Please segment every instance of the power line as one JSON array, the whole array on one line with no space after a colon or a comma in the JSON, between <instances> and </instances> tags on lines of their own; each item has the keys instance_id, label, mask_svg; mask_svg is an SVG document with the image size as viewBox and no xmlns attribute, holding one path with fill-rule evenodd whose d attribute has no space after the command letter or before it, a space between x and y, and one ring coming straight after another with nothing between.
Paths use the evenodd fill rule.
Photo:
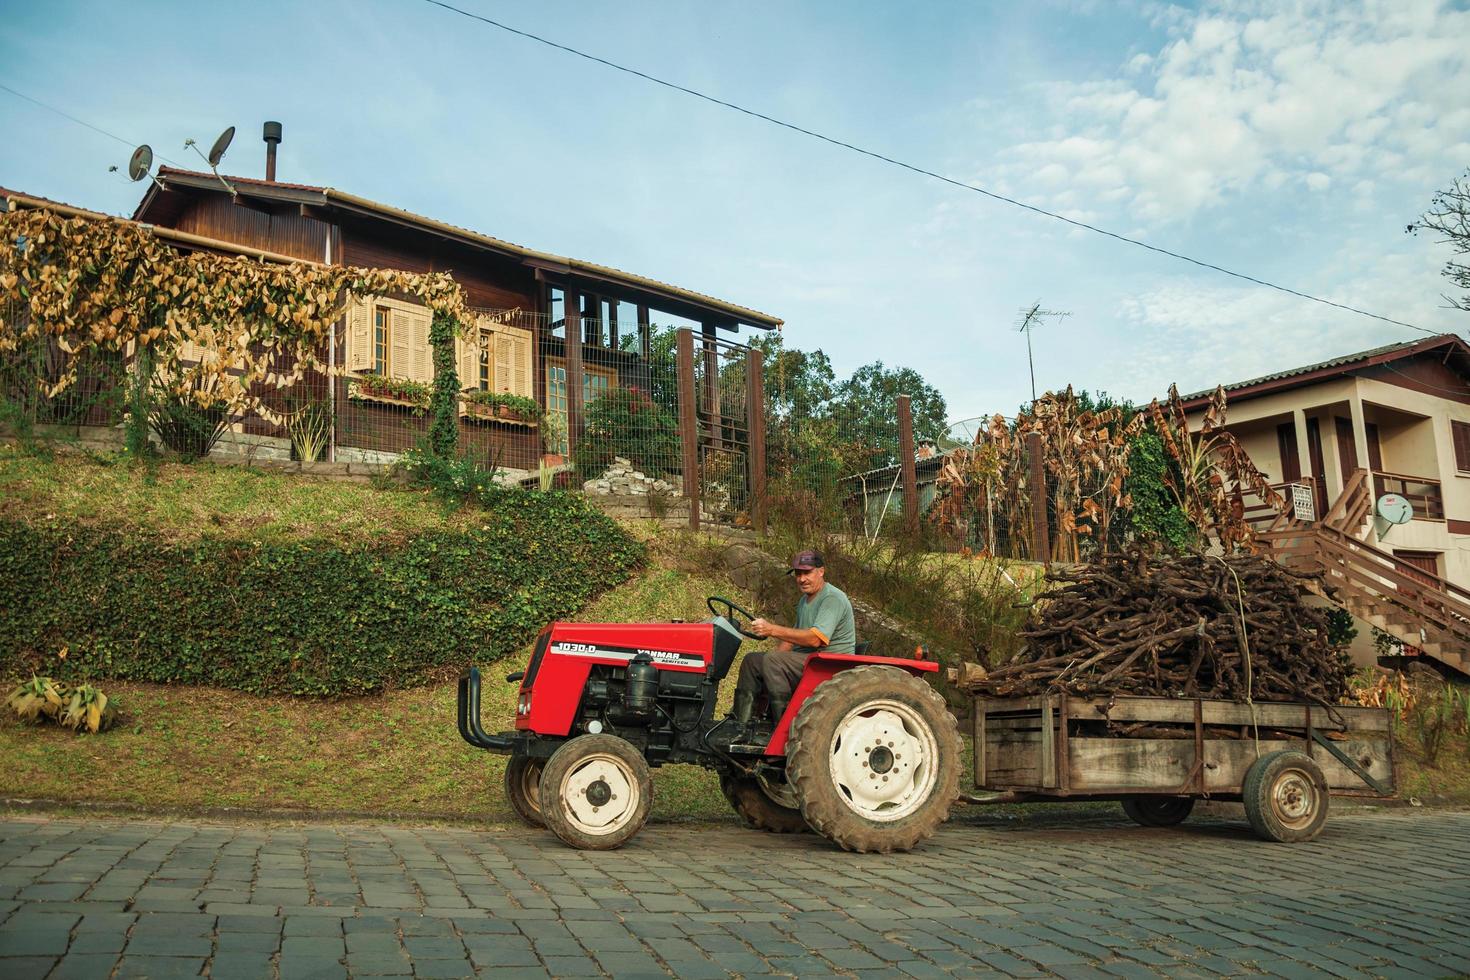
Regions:
<instances>
[{"instance_id":1,"label":"power line","mask_svg":"<svg viewBox=\"0 0 1470 980\"><path fill-rule=\"evenodd\" d=\"M886 155L733 103L511 26L440 0L423 0L430 4L501 30L710 103L879 161L1099 235L1244 281L1324 305L1432 335L1439 332L1284 286L1095 226Z\"/></svg>"},{"instance_id":2,"label":"power line","mask_svg":"<svg viewBox=\"0 0 1470 980\"><path fill-rule=\"evenodd\" d=\"M135 141L130 141L79 118L58 108L12 88L0 82L0 89L60 116L70 121L131 148L140 145ZM176 166L181 165L160 154L158 158Z\"/></svg>"}]
</instances>

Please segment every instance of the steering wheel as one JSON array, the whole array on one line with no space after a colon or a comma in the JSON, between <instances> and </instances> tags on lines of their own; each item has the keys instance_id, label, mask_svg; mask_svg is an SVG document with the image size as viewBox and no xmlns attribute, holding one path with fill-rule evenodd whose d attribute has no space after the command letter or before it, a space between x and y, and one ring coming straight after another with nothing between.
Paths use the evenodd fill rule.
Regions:
<instances>
[{"instance_id":1,"label":"steering wheel","mask_svg":"<svg viewBox=\"0 0 1470 980\"><path fill-rule=\"evenodd\" d=\"M710 595L707 599L707 605L713 615L725 618L740 634L753 639L765 639L744 628L741 623L741 618L748 622L757 618L753 614L724 597ZM725 607L722 613L720 606Z\"/></svg>"}]
</instances>

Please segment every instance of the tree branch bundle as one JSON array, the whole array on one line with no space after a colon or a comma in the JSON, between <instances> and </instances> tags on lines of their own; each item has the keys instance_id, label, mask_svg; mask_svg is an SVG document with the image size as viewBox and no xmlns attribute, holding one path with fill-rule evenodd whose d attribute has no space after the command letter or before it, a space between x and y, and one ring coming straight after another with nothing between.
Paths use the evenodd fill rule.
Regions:
<instances>
[{"instance_id":1,"label":"tree branch bundle","mask_svg":"<svg viewBox=\"0 0 1470 980\"><path fill-rule=\"evenodd\" d=\"M971 692L1004 697L1056 693L1087 695L1108 693L1240 700L1339 703L1347 697L1350 662L1329 643L1327 609L1306 605L1302 580L1267 557L1245 555L1222 558L1202 555L1159 557L1136 551L1051 573L1052 588L1038 599L1022 635L1028 646L1008 663L985 672L968 671L959 684Z\"/></svg>"}]
</instances>

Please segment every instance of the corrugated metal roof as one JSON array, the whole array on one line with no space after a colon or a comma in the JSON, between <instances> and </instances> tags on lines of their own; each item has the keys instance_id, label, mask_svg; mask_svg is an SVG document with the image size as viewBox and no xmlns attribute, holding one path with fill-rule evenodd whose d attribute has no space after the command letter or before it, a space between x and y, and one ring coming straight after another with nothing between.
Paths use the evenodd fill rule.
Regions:
<instances>
[{"instance_id":1,"label":"corrugated metal roof","mask_svg":"<svg viewBox=\"0 0 1470 980\"><path fill-rule=\"evenodd\" d=\"M769 327L780 327L785 321L771 315L671 284L614 268L529 248L468 229L328 187L268 181L224 175L232 185L245 185L262 190L291 190L322 195L324 203L334 203L395 217L423 228L451 233L467 241L517 256L565 266L568 271L578 271L623 282L636 288L661 293L729 314L742 322ZM159 178L167 183L169 177L187 177L217 182L213 174L164 166L159 168Z\"/></svg>"},{"instance_id":2,"label":"corrugated metal roof","mask_svg":"<svg viewBox=\"0 0 1470 980\"><path fill-rule=\"evenodd\" d=\"M1445 334L1418 340L1390 344L1333 358L1323 361L1274 373L1243 381L1222 385L1227 392L1248 388L1293 377L1341 367L1348 367L1358 362L1381 358L1390 355L1432 348L1445 343L1459 341L1459 336L1452 334ZM1188 402L1209 397L1215 391L1214 387L1181 396L1181 401Z\"/></svg>"}]
</instances>

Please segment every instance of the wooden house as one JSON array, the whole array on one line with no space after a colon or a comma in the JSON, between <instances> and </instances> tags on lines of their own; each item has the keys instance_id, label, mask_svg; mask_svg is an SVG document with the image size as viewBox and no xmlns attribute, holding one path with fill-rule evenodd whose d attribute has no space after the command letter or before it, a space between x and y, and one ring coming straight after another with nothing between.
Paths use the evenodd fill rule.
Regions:
<instances>
[{"instance_id":1,"label":"wooden house","mask_svg":"<svg viewBox=\"0 0 1470 980\"><path fill-rule=\"evenodd\" d=\"M525 397L565 419L572 441L581 431L585 404L612 387L649 385L650 325L661 314L693 325L708 364L739 327L778 328L782 320L739 305L617 269L521 246L327 187L227 176L162 167L134 213L135 220L175 232L322 263L452 274L480 317L459 347L457 370L464 388ZM416 444L427 423L409 407L370 382L377 375L424 386L433 380L426 309L395 297L367 297L355 302L333 340L328 356L343 372L329 390L337 429L332 459L382 461ZM467 401L462 412L461 444L506 468L534 469L544 449L535 423L478 411ZM261 419L246 423L248 435L276 440L282 435Z\"/></svg>"}]
</instances>

